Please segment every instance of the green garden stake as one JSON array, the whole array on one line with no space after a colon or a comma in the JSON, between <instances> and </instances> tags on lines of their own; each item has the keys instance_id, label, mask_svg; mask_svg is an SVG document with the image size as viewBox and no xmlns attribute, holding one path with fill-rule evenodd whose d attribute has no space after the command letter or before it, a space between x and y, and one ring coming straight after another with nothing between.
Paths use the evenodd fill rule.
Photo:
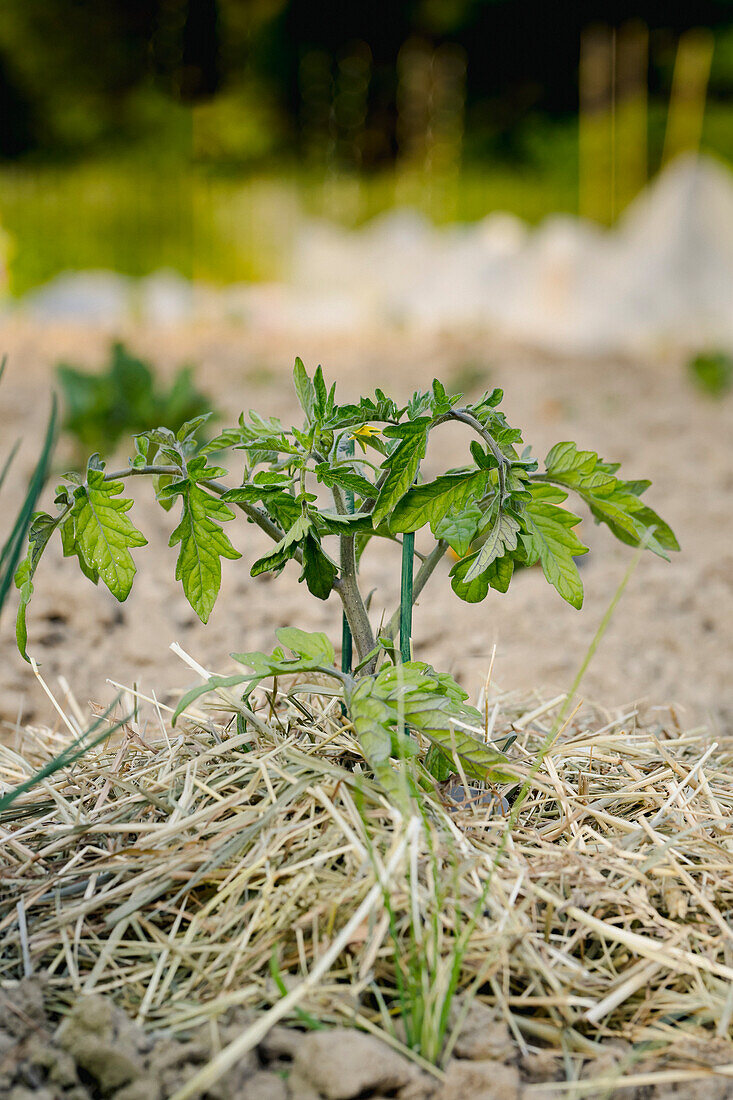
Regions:
<instances>
[{"instance_id":1,"label":"green garden stake","mask_svg":"<svg viewBox=\"0 0 733 1100\"><path fill-rule=\"evenodd\" d=\"M353 639L345 612L342 617L342 651L341 666L342 672L348 674L352 671L353 653Z\"/></svg>"},{"instance_id":2,"label":"green garden stake","mask_svg":"<svg viewBox=\"0 0 733 1100\"><path fill-rule=\"evenodd\" d=\"M342 617L342 651L341 666L342 672L348 674L352 672L353 654L353 638L345 611ZM354 439L349 439L342 446L340 450L344 457L352 457L354 453ZM347 509L350 513L354 513L354 492L346 491L345 496Z\"/></svg>"},{"instance_id":3,"label":"green garden stake","mask_svg":"<svg viewBox=\"0 0 733 1100\"><path fill-rule=\"evenodd\" d=\"M402 562L400 608L400 649L402 661L407 662L411 660L412 607L413 601L414 532L404 533L402 548Z\"/></svg>"}]
</instances>

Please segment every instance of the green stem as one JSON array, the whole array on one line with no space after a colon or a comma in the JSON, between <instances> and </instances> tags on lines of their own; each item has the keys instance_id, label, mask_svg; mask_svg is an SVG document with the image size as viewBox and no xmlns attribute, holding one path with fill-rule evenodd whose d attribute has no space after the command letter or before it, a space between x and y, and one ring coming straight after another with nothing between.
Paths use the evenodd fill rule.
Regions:
<instances>
[{"instance_id":1,"label":"green stem","mask_svg":"<svg viewBox=\"0 0 733 1100\"><path fill-rule=\"evenodd\" d=\"M433 426L448 420L456 420L470 426L486 443L498 464L498 472L500 492L500 502L503 502L505 494L505 470L511 464L497 445L491 434L472 413L463 408L453 410L437 420Z\"/></svg>"},{"instance_id":2,"label":"green stem","mask_svg":"<svg viewBox=\"0 0 733 1100\"><path fill-rule=\"evenodd\" d=\"M350 672L353 657L353 642L361 661L377 647L367 610L358 587L354 536L341 535L340 540L340 575L335 586L343 604L342 647L342 667L344 672ZM343 492L339 486L333 486L332 491L337 511L341 514L353 513L354 505L353 494Z\"/></svg>"},{"instance_id":3,"label":"green stem","mask_svg":"<svg viewBox=\"0 0 733 1100\"><path fill-rule=\"evenodd\" d=\"M253 504L245 502L239 502L234 505L257 525L275 542L281 541L285 534L282 528L267 515ZM184 476L182 470L175 466L160 466L152 465L138 468L130 468L120 471L105 473L105 481L116 480L141 475L176 476L180 477ZM216 481L207 479L201 483L220 496L228 491L229 487ZM302 565L302 556L299 551L295 556Z\"/></svg>"}]
</instances>

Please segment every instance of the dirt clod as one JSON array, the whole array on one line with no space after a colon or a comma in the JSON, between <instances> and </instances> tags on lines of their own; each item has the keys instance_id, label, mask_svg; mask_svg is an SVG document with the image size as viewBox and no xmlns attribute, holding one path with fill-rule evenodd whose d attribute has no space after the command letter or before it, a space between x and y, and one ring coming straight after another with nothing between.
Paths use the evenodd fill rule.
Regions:
<instances>
[{"instance_id":1,"label":"dirt clod","mask_svg":"<svg viewBox=\"0 0 733 1100\"><path fill-rule=\"evenodd\" d=\"M474 999L467 1011L454 1047L456 1058L472 1060L488 1060L505 1061L512 1057L513 1047L507 1024L497 1016L496 1012L480 1001ZM461 1014L462 1008L461 1004L456 1004L452 1013L451 1026L455 1026Z\"/></svg>"},{"instance_id":2,"label":"dirt clod","mask_svg":"<svg viewBox=\"0 0 733 1100\"><path fill-rule=\"evenodd\" d=\"M338 1028L328 1032L315 1032L306 1036L298 1049L293 1065L302 1077L316 1088L329 1100L350 1100L376 1091L393 1092L409 1084L416 1074L413 1067L407 1060L373 1037L352 1030Z\"/></svg>"},{"instance_id":3,"label":"dirt clod","mask_svg":"<svg viewBox=\"0 0 733 1100\"><path fill-rule=\"evenodd\" d=\"M447 1067L446 1077L442 1090L438 1093L437 1100L465 1100L469 1097L473 1100L519 1100L520 1092L520 1080L518 1071L514 1068L492 1060L474 1061L464 1061L452 1060Z\"/></svg>"},{"instance_id":4,"label":"dirt clod","mask_svg":"<svg viewBox=\"0 0 733 1100\"><path fill-rule=\"evenodd\" d=\"M145 1036L129 1022L122 1012L114 1008L111 1002L97 995L80 998L70 1014L57 1029L56 1038L59 1045L72 1056L77 1065L93 1078L105 1096L142 1076L144 1072L143 1050L146 1044Z\"/></svg>"},{"instance_id":5,"label":"dirt clod","mask_svg":"<svg viewBox=\"0 0 733 1100\"><path fill-rule=\"evenodd\" d=\"M288 1100L288 1091L285 1081L278 1074L266 1071L258 1071L246 1080L236 1095L232 1094L232 1100Z\"/></svg>"}]
</instances>

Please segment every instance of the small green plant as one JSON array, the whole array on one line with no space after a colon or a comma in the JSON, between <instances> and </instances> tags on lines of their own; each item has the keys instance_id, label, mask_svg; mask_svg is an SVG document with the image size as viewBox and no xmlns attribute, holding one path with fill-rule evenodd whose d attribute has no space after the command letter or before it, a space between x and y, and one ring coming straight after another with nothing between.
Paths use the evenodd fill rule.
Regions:
<instances>
[{"instance_id":1,"label":"small green plant","mask_svg":"<svg viewBox=\"0 0 733 1100\"><path fill-rule=\"evenodd\" d=\"M688 364L688 369L692 379L696 386L710 397L719 398L725 395L733 386L733 358L724 351L702 353L694 357Z\"/></svg>"},{"instance_id":2,"label":"small green plant","mask_svg":"<svg viewBox=\"0 0 733 1100\"><path fill-rule=\"evenodd\" d=\"M149 364L133 355L121 342L114 342L111 347L107 369L93 374L64 363L57 365L57 376L62 390L65 413L63 429L74 437L85 458L93 450L105 455L112 452L121 438L166 424L175 431L184 423L211 410L211 401L194 387L192 367L184 367L179 370L169 390L161 390L156 387L153 370Z\"/></svg>"},{"instance_id":3,"label":"small green plant","mask_svg":"<svg viewBox=\"0 0 733 1100\"><path fill-rule=\"evenodd\" d=\"M276 418L253 413L205 444L198 437L207 416L197 417L177 430L156 427L135 436L135 453L127 468L109 473L97 453L90 458L84 478L70 473L56 491L56 513L37 513L29 534L29 551L15 578L21 592L16 633L21 654L27 653L26 611L40 557L54 533L92 581L101 580L118 600L127 599L136 570L131 551L147 543L128 515L134 502L122 495L127 477L151 477L163 508L179 507L179 518L169 542L180 547L175 575L198 618L207 623L221 584L221 560L241 557L223 529L238 510L272 539L272 549L251 565L250 574L279 573L293 561L311 594L323 601L335 591L344 606L344 644L340 669L329 637L289 628L277 632L281 645L272 654L242 653L234 657L248 671L228 677L214 677L181 701L179 712L203 691L226 691L243 721L258 726L247 696L262 679L317 672L332 678L371 768L395 797L403 797L406 783L428 783L432 777L511 778L504 754L481 738L482 719L453 678L411 658L411 608L449 547L460 556L450 570L456 596L471 603L509 588L515 566L540 563L548 582L574 607L581 608L584 590L575 559L588 551L574 532L580 518L563 506L572 490L618 538L629 545L645 546L664 558L679 547L671 528L641 499L650 482L619 479L618 466L571 442L557 443L546 456L543 469L498 408L503 396L498 388L467 405L437 382L401 407L379 390L355 404L337 405L334 387L327 389L319 366L312 380L297 359L293 380L304 415L303 426L287 428ZM358 581L360 558L374 537L402 543L401 605L376 634ZM432 433L450 422L465 428L470 435L469 461L427 482L420 480L420 466ZM210 463L210 456L231 447L244 456L244 473L238 485L224 483L227 470ZM433 549L418 555L414 539L417 531L430 532ZM412 769L392 767L393 757L412 759ZM352 668L351 639L358 663Z\"/></svg>"}]
</instances>

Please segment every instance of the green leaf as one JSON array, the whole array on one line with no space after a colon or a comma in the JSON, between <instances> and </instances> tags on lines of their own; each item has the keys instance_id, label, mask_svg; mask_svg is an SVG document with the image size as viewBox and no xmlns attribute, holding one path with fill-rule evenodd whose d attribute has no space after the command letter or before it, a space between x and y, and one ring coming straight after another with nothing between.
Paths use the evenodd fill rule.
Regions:
<instances>
[{"instance_id":1,"label":"green leaf","mask_svg":"<svg viewBox=\"0 0 733 1100\"><path fill-rule=\"evenodd\" d=\"M677 539L669 525L649 506L643 505L635 509L633 516L642 529L638 537L629 537L627 532L622 528L614 524L612 520L607 517L603 520L619 540L633 546L638 546L640 542L645 536L645 532L653 532L652 536L647 535L649 548L654 551L656 547L661 548L656 550L657 554L669 560L667 554L660 554L660 550L678 552L680 547ZM599 522L601 518L597 513L597 509L592 505L591 512Z\"/></svg>"},{"instance_id":2,"label":"green leaf","mask_svg":"<svg viewBox=\"0 0 733 1100\"><path fill-rule=\"evenodd\" d=\"M276 630L276 636L281 643L303 659L311 660L315 665L335 665L335 653L333 645L326 634L322 632L308 632L292 627L284 627Z\"/></svg>"},{"instance_id":3,"label":"green leaf","mask_svg":"<svg viewBox=\"0 0 733 1100\"><path fill-rule=\"evenodd\" d=\"M583 602L583 585L574 558L587 552L587 548L580 541L572 528L580 522L580 518L558 505L568 497L566 493L549 485L533 484L531 492L531 499L526 505L521 517L522 527L521 539L527 556L527 565L532 565L540 560L546 578L567 602L579 609Z\"/></svg>"},{"instance_id":4,"label":"green leaf","mask_svg":"<svg viewBox=\"0 0 733 1100\"><path fill-rule=\"evenodd\" d=\"M432 525L432 530L436 539L445 540L457 556L462 557L468 553L472 543L476 537L482 516L481 508L475 504L471 504L456 514L449 513L438 522Z\"/></svg>"},{"instance_id":5,"label":"green leaf","mask_svg":"<svg viewBox=\"0 0 733 1100\"><path fill-rule=\"evenodd\" d=\"M483 601L486 597L490 588L502 593L507 593L513 574L514 566L514 558L508 554L492 562L488 568L467 582L465 578L479 552L476 552L456 563L451 570L451 583L454 591L464 602L475 603Z\"/></svg>"},{"instance_id":6,"label":"green leaf","mask_svg":"<svg viewBox=\"0 0 733 1100\"><path fill-rule=\"evenodd\" d=\"M362 397L359 404L350 404L334 408L324 424L324 428L342 429L367 424L371 422L396 422L405 410L398 408L393 400L387 397L381 390L377 388L374 398Z\"/></svg>"},{"instance_id":7,"label":"green leaf","mask_svg":"<svg viewBox=\"0 0 733 1100\"><path fill-rule=\"evenodd\" d=\"M174 503L174 498L163 493L174 481L173 475L167 474L153 476L153 488L157 499L165 511L170 511Z\"/></svg>"},{"instance_id":8,"label":"green leaf","mask_svg":"<svg viewBox=\"0 0 733 1100\"><path fill-rule=\"evenodd\" d=\"M303 656L287 657L282 647L276 647L271 655L257 651L245 653L231 653L232 658L238 662L254 670L254 678L261 679L272 676L288 675L300 672L311 672L320 667L322 663L321 658L326 655L326 647L319 645L317 658L309 655ZM308 645L300 640L298 644ZM315 650L315 641L312 646Z\"/></svg>"},{"instance_id":9,"label":"green leaf","mask_svg":"<svg viewBox=\"0 0 733 1100\"><path fill-rule=\"evenodd\" d=\"M234 518L234 513L224 502L208 493L194 481L187 479L169 488L182 496L182 519L171 535L169 545L181 544L176 567L176 579L180 580L189 603L203 623L207 623L221 586L221 558L236 559L242 556L233 546L219 524Z\"/></svg>"},{"instance_id":10,"label":"green leaf","mask_svg":"<svg viewBox=\"0 0 733 1100\"><path fill-rule=\"evenodd\" d=\"M400 438L399 444L387 457L381 467L389 472L380 491L373 513L375 526L381 523L389 514L399 499L404 495L414 482L421 461L425 453L428 427L431 421L427 418L421 418L416 421L385 429L384 434Z\"/></svg>"},{"instance_id":11,"label":"green leaf","mask_svg":"<svg viewBox=\"0 0 733 1100\"><path fill-rule=\"evenodd\" d=\"M271 498L276 498L285 492L280 484L267 484L249 483L227 491L221 498L225 503L253 503L257 501L266 501ZM284 484L290 484L288 479Z\"/></svg>"},{"instance_id":12,"label":"green leaf","mask_svg":"<svg viewBox=\"0 0 733 1100\"><path fill-rule=\"evenodd\" d=\"M238 686L244 683L250 684L262 678L256 671L253 675L236 674L228 676L212 676L203 684L191 689L182 696L175 709L172 719L172 725L175 725L178 718L192 703L202 696L216 690L218 688L226 688Z\"/></svg>"},{"instance_id":13,"label":"green leaf","mask_svg":"<svg viewBox=\"0 0 733 1100\"><path fill-rule=\"evenodd\" d=\"M490 475L489 471L483 469L442 475L433 481L410 487L395 506L390 519L390 529L395 532L406 532L415 531L429 523L434 528L446 515L460 512L468 503L480 499L486 491Z\"/></svg>"},{"instance_id":14,"label":"green leaf","mask_svg":"<svg viewBox=\"0 0 733 1100\"><path fill-rule=\"evenodd\" d=\"M495 388L491 391L485 391L481 398L468 408L483 424L484 420L487 415L493 415L494 410L502 402L504 395L504 391L500 388Z\"/></svg>"},{"instance_id":15,"label":"green leaf","mask_svg":"<svg viewBox=\"0 0 733 1100\"><path fill-rule=\"evenodd\" d=\"M294 385L299 402L309 424L313 424L316 398L315 388L309 377L301 359L296 356L294 368Z\"/></svg>"},{"instance_id":16,"label":"green leaf","mask_svg":"<svg viewBox=\"0 0 733 1100\"><path fill-rule=\"evenodd\" d=\"M392 728L394 720L394 710L373 692L373 679L367 676L358 683L348 702L349 717L362 750L377 779L395 804L404 807L411 786L404 773L400 774L392 765L390 760L392 749Z\"/></svg>"},{"instance_id":17,"label":"green leaf","mask_svg":"<svg viewBox=\"0 0 733 1100\"><path fill-rule=\"evenodd\" d=\"M545 464L548 475L571 488L591 494L595 494L603 491L612 492L616 479L599 457L596 452L578 449L577 445L571 440L554 445L546 456Z\"/></svg>"},{"instance_id":18,"label":"green leaf","mask_svg":"<svg viewBox=\"0 0 733 1100\"><path fill-rule=\"evenodd\" d=\"M309 517L301 513L284 536L269 553L257 560L253 565L250 571L251 576L256 576L265 572L279 570L290 560L296 556L301 544L311 530L311 521Z\"/></svg>"},{"instance_id":19,"label":"green leaf","mask_svg":"<svg viewBox=\"0 0 733 1100\"><path fill-rule=\"evenodd\" d=\"M269 475L274 479L270 482L259 482L259 478L269 476L265 473L257 475L254 482L239 487L226 492L221 499L227 503L253 503L261 500L266 510L279 526L286 530L295 523L302 512L301 504L284 486L290 486L291 480L287 475L275 474Z\"/></svg>"},{"instance_id":20,"label":"green leaf","mask_svg":"<svg viewBox=\"0 0 733 1100\"><path fill-rule=\"evenodd\" d=\"M119 497L124 487L122 480L106 481L103 470L94 468L90 465L87 471L87 482L75 490L72 511L74 522L74 542L88 569L99 576L114 596L122 602L129 595L136 569L129 549L146 545L147 540L126 515L133 504L132 499Z\"/></svg>"},{"instance_id":21,"label":"green leaf","mask_svg":"<svg viewBox=\"0 0 733 1100\"><path fill-rule=\"evenodd\" d=\"M29 529L28 536L29 543L27 554L19 564L15 574L15 583L20 592L20 600L16 621L16 638L19 651L22 657L28 662L26 609L33 593L32 579L42 555L53 533L59 525L60 517L55 518L45 513L36 513Z\"/></svg>"},{"instance_id":22,"label":"green leaf","mask_svg":"<svg viewBox=\"0 0 733 1100\"><path fill-rule=\"evenodd\" d=\"M289 439L282 422L276 417L263 418L253 410L249 411L249 421L245 421L243 413L239 418L239 439L233 446L247 451L253 461L268 458L279 453L288 454L299 454L297 443Z\"/></svg>"},{"instance_id":23,"label":"green leaf","mask_svg":"<svg viewBox=\"0 0 733 1100\"><path fill-rule=\"evenodd\" d=\"M323 550L320 541L311 529L302 543L303 563L303 571L299 580L305 580L310 593L322 600L327 599L331 592L338 573L337 567Z\"/></svg>"},{"instance_id":24,"label":"green leaf","mask_svg":"<svg viewBox=\"0 0 733 1100\"><path fill-rule=\"evenodd\" d=\"M475 555L469 567L463 575L463 582L468 585L486 571L495 560L502 557L508 552L517 549L517 537L520 530L520 523L512 514L500 511L497 516L483 544Z\"/></svg>"},{"instance_id":25,"label":"green leaf","mask_svg":"<svg viewBox=\"0 0 733 1100\"><path fill-rule=\"evenodd\" d=\"M548 480L574 490L586 501L596 521L605 523L620 540L631 545L638 545L644 540L654 553L668 560L668 551L679 551L679 545L669 525L638 498L651 484L647 481L624 481L614 476L619 464L604 463L595 452L579 450L574 442L562 442L552 448L545 459Z\"/></svg>"},{"instance_id":26,"label":"green leaf","mask_svg":"<svg viewBox=\"0 0 733 1100\"><path fill-rule=\"evenodd\" d=\"M406 720L435 745L441 749L449 759L457 755L466 775L471 778L493 782L510 782L516 779L516 774L509 770L509 762L504 754L471 734L453 725L440 708L425 706L421 709L410 710L405 716Z\"/></svg>"},{"instance_id":27,"label":"green leaf","mask_svg":"<svg viewBox=\"0 0 733 1100\"><path fill-rule=\"evenodd\" d=\"M194 388L192 370L185 367L179 371L170 390L166 392L157 389L151 366L130 353L122 343L112 344L107 370L100 373L87 373L65 363L57 366L57 374L63 393L66 412L64 427L86 448L110 452L121 436L156 428L160 424L168 424L177 430L188 421L188 430L185 434L192 438L193 424L201 416L210 416L211 401Z\"/></svg>"},{"instance_id":28,"label":"green leaf","mask_svg":"<svg viewBox=\"0 0 733 1100\"><path fill-rule=\"evenodd\" d=\"M349 536L374 532L372 514L367 512L339 513L332 510L325 510L313 514L314 521L316 522L321 533Z\"/></svg>"},{"instance_id":29,"label":"green leaf","mask_svg":"<svg viewBox=\"0 0 733 1100\"><path fill-rule=\"evenodd\" d=\"M710 397L718 398L724 396L733 386L733 359L727 352L710 352L697 355L687 365L692 379L697 386Z\"/></svg>"},{"instance_id":30,"label":"green leaf","mask_svg":"<svg viewBox=\"0 0 733 1100\"><path fill-rule=\"evenodd\" d=\"M439 782L443 782L448 779L455 769L452 760L438 745L432 744L425 758L425 766L432 776Z\"/></svg>"},{"instance_id":31,"label":"green leaf","mask_svg":"<svg viewBox=\"0 0 733 1100\"><path fill-rule=\"evenodd\" d=\"M391 723L403 722L405 727L418 732L445 752L448 757L458 756L466 774L473 778L509 781L515 776L504 768L508 763L506 757L496 749L479 740L466 727L479 727L481 720L478 711L464 703L465 695L449 675L436 673L431 667L420 662L407 662L401 665L384 667L372 680L371 688L360 681L359 690L368 691L373 702L383 702L391 713L391 718L381 720L380 725L389 729ZM376 717L376 706L371 713Z\"/></svg>"},{"instance_id":32,"label":"green leaf","mask_svg":"<svg viewBox=\"0 0 733 1100\"><path fill-rule=\"evenodd\" d=\"M316 465L315 472L319 482L329 487L337 486L365 498L373 497L375 493L375 486L365 477L350 466L342 463L337 466L332 466L324 462Z\"/></svg>"},{"instance_id":33,"label":"green leaf","mask_svg":"<svg viewBox=\"0 0 733 1100\"><path fill-rule=\"evenodd\" d=\"M243 442L243 435L241 427L226 429L216 436L208 443L199 449L198 455L207 455L228 449L237 445Z\"/></svg>"},{"instance_id":34,"label":"green leaf","mask_svg":"<svg viewBox=\"0 0 733 1100\"><path fill-rule=\"evenodd\" d=\"M432 399L431 403L433 416L439 416L445 414L458 402L460 395L448 395L443 385L438 379L434 379L432 385Z\"/></svg>"},{"instance_id":35,"label":"green leaf","mask_svg":"<svg viewBox=\"0 0 733 1100\"><path fill-rule=\"evenodd\" d=\"M62 540L62 548L64 557L76 557L82 572L94 585L98 584L99 575L96 570L88 566L80 547L76 541L74 518L70 513L61 523L60 529Z\"/></svg>"},{"instance_id":36,"label":"green leaf","mask_svg":"<svg viewBox=\"0 0 733 1100\"><path fill-rule=\"evenodd\" d=\"M176 439L182 443L188 443L194 440L199 428L214 416L212 412L205 412L186 421L180 426L176 433Z\"/></svg>"},{"instance_id":37,"label":"green leaf","mask_svg":"<svg viewBox=\"0 0 733 1100\"><path fill-rule=\"evenodd\" d=\"M320 419L326 415L328 402L328 394L320 364L316 369L314 376L313 384L315 396L315 409Z\"/></svg>"}]
</instances>

